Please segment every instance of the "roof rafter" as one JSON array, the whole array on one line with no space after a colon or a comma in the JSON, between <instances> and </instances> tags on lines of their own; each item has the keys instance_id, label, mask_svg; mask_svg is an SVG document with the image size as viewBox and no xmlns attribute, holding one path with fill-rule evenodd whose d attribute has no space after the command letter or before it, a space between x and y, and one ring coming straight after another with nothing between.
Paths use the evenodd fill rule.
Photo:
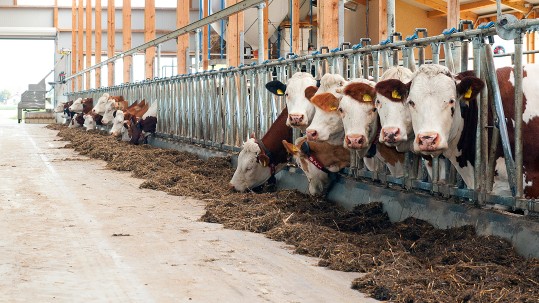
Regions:
<instances>
[{"instance_id":1,"label":"roof rafter","mask_svg":"<svg viewBox=\"0 0 539 303\"><path fill-rule=\"evenodd\" d=\"M441 0L414 0L417 2L423 4L443 13L441 16L447 14L447 4L445 1ZM461 19L472 20L476 20L477 18L477 14L467 11L461 11L460 13L460 17Z\"/></svg>"},{"instance_id":2,"label":"roof rafter","mask_svg":"<svg viewBox=\"0 0 539 303\"><path fill-rule=\"evenodd\" d=\"M495 3L491 0L481 0L479 1L470 3L462 4L460 6L460 13L465 12L480 8L491 6ZM427 13L428 18L433 18L443 16L445 16L447 12L443 12L438 10L434 10Z\"/></svg>"}]
</instances>

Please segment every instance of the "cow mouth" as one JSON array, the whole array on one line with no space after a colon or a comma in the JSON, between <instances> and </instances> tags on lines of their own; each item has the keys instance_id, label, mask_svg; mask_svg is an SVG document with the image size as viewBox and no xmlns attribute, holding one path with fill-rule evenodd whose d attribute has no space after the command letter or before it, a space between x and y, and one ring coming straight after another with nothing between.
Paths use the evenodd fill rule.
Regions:
<instances>
[{"instance_id":1,"label":"cow mouth","mask_svg":"<svg viewBox=\"0 0 539 303\"><path fill-rule=\"evenodd\" d=\"M303 122L296 122L290 121L288 122L289 126L305 126L307 125L306 122L302 121Z\"/></svg>"}]
</instances>

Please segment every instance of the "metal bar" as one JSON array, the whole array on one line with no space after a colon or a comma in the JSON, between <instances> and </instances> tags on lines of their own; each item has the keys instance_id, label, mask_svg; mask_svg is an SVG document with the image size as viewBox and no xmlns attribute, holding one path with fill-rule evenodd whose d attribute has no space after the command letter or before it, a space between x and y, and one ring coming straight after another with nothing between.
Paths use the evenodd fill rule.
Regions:
<instances>
[{"instance_id":1,"label":"metal bar","mask_svg":"<svg viewBox=\"0 0 539 303\"><path fill-rule=\"evenodd\" d=\"M515 48L514 67L514 80L515 102L515 143L514 141L515 149L516 185L516 198L523 198L523 154L522 145L523 103L523 94L522 81L523 77L522 48L523 41L521 31L518 32L518 37L514 39Z\"/></svg>"},{"instance_id":2,"label":"metal bar","mask_svg":"<svg viewBox=\"0 0 539 303\"><path fill-rule=\"evenodd\" d=\"M265 3L263 2L259 4L257 8L258 12L258 33L259 37L258 46L258 64L262 64L264 61L264 51L265 47L264 30L264 22L263 24L264 17L264 13Z\"/></svg>"},{"instance_id":3,"label":"metal bar","mask_svg":"<svg viewBox=\"0 0 539 303\"><path fill-rule=\"evenodd\" d=\"M475 154L474 175L474 189L481 193L484 189L483 190L482 177L482 138L483 134L482 130L484 126L484 121L482 121L482 114L483 109L480 102L478 105L478 112L476 134L475 142L476 146ZM478 37L474 39L474 44L473 48L474 54L474 59L473 64L476 77L481 78L481 51L482 37ZM482 195L479 195L479 203L482 204ZM485 94L485 90L481 94L481 99ZM473 100L470 102L474 102ZM468 106L472 106L471 104Z\"/></svg>"}]
</instances>

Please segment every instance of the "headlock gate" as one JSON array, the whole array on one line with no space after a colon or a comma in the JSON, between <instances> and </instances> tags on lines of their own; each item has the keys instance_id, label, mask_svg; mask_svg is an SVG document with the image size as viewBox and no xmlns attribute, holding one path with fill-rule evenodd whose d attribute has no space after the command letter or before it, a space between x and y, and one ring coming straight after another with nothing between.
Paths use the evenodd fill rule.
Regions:
<instances>
[{"instance_id":1,"label":"headlock gate","mask_svg":"<svg viewBox=\"0 0 539 303\"><path fill-rule=\"evenodd\" d=\"M284 82L296 72L303 71L311 72L317 80L326 73L337 73L348 79L360 77L371 77L375 81L389 66L402 65L414 71L418 65L429 63L443 63L454 73L472 69L476 75L488 84L477 99L479 109L475 156L476 162L475 177L475 188L466 188L453 167L444 159L433 158L433 174L431 179L427 175L420 157L407 152L405 174L400 179L390 176L383 165L377 165L378 170L368 171L363 168L362 159L352 152L351 166L343 172L350 178L375 180L384 184L392 184L411 191L429 192L434 195L462 199L480 204L497 204L524 211L539 212L539 201L523 197L522 153L527 151L522 145L522 37L525 32L539 30L539 19L517 20L504 15L497 23L484 24L475 29L470 29L472 24L468 21L461 22L459 29L450 29L437 36L428 36L425 29L419 28L410 36L404 39L399 33L377 45L371 45L369 39L362 39L358 45L343 44L340 48L331 49L324 47L310 55L301 57L291 54L277 60L234 67L163 78L150 79L139 82L69 93L69 98L92 97L96 100L105 92L114 95L122 95L131 102L144 99L148 102L158 102L158 114L157 137L197 144L225 151L238 151L243 141L253 132L259 137L264 134L285 106L285 100L266 91L265 83L276 79ZM515 43L514 65L515 75L515 117L505 117L496 76L491 45L495 34ZM502 142L512 196L504 197L491 194L495 164L494 153L498 141ZM515 120L515 148L511 150L506 122ZM494 109L495 124L489 126L487 120L489 108ZM439 169L441 165L446 166L445 182L440 182ZM425 58L425 49L430 49L433 59L428 62ZM444 60L439 60L442 49L444 53ZM487 139L492 128L492 140ZM414 49L418 49L416 60Z\"/></svg>"}]
</instances>

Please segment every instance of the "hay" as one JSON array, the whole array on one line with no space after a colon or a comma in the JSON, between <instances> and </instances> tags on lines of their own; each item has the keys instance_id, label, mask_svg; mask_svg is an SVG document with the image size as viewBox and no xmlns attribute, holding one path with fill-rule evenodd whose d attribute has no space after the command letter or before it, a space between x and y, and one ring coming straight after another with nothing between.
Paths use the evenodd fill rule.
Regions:
<instances>
[{"instance_id":1,"label":"hay","mask_svg":"<svg viewBox=\"0 0 539 303\"><path fill-rule=\"evenodd\" d=\"M411 218L392 225L379 202L358 206L350 213L327 201L315 199L295 191L283 191L272 193L236 193L228 190L228 182L233 173L229 159L213 158L208 161L202 161L192 154L144 146L132 146L101 134L63 127L53 126L62 138L72 143L66 145L82 154L107 161L110 169L132 172L133 176L146 179L140 187L164 191L173 195L189 196L207 201L206 212L200 220L213 223L221 223L227 228L263 233L269 238L293 245L296 252L320 258L319 265L337 270L368 273L352 282L352 287L368 294L377 299L400 302L539 302L539 259L527 260L517 254L508 242L496 237L477 236L473 227L468 226L443 230L436 229L424 221Z\"/></svg>"}]
</instances>

